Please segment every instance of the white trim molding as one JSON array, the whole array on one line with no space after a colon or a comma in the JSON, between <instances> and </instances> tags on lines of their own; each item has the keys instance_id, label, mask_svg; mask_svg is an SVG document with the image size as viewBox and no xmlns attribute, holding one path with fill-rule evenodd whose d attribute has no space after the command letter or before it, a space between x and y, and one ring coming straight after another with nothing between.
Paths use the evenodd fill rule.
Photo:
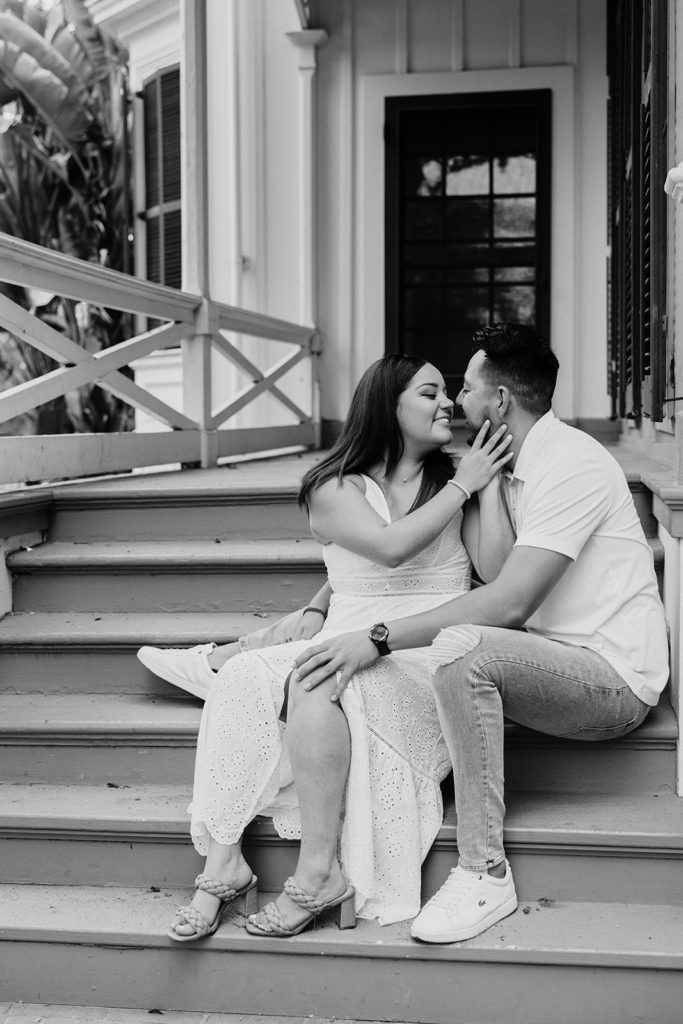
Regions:
<instances>
[{"instance_id":1,"label":"white trim molding","mask_svg":"<svg viewBox=\"0 0 683 1024\"><path fill-rule=\"evenodd\" d=\"M552 113L551 256L551 338L562 367L555 398L555 410L560 417L574 416L575 403L576 243L575 191L577 179L574 112L575 102L574 69L567 65L493 70L395 75L369 75L361 78L359 109L360 122L356 172L357 194L356 217L357 256L355 272L356 316L358 343L351 379L357 380L365 366L384 353L384 283L385 265L384 242L384 155L383 132L386 98L396 96L510 91L550 88L553 95Z\"/></svg>"},{"instance_id":2,"label":"white trim molding","mask_svg":"<svg viewBox=\"0 0 683 1024\"><path fill-rule=\"evenodd\" d=\"M124 45L137 33L170 20L177 20L179 16L180 0L86 0L86 5L95 23L114 32Z\"/></svg>"}]
</instances>

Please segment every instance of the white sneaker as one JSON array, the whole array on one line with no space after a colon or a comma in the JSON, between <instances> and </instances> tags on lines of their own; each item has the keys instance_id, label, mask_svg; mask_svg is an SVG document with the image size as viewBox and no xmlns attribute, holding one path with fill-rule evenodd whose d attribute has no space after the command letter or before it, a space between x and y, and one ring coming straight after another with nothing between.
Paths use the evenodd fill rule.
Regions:
<instances>
[{"instance_id":1,"label":"white sneaker","mask_svg":"<svg viewBox=\"0 0 683 1024\"><path fill-rule=\"evenodd\" d=\"M148 646L144 646L138 650L137 657L145 666L158 676L198 698L205 700L216 677L216 672L211 668L208 657L217 645L213 643L206 643L189 648L177 649L171 648L167 649Z\"/></svg>"},{"instance_id":2,"label":"white sneaker","mask_svg":"<svg viewBox=\"0 0 683 1024\"><path fill-rule=\"evenodd\" d=\"M474 937L512 913L517 907L517 897L510 867L506 860L506 874L500 879L485 873L472 872L457 866L452 870L443 886L429 901L414 920L411 926L411 936L426 942L445 943L460 941Z\"/></svg>"}]
</instances>

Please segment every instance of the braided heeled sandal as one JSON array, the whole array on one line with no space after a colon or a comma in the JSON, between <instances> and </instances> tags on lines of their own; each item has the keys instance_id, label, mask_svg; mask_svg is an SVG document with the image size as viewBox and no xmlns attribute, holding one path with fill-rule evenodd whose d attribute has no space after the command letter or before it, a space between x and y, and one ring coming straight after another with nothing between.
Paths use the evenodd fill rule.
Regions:
<instances>
[{"instance_id":1,"label":"braided heeled sandal","mask_svg":"<svg viewBox=\"0 0 683 1024\"><path fill-rule=\"evenodd\" d=\"M356 926L355 906L355 889L348 883L344 893L326 902L304 890L290 877L285 881L284 891L291 900L310 912L310 916L298 925L291 928L286 925L275 902L270 902L258 913L248 917L246 929L250 934L274 937L288 937L298 934L311 924L323 912L332 908L337 908L337 924L340 929L352 928Z\"/></svg>"},{"instance_id":2,"label":"braided heeled sandal","mask_svg":"<svg viewBox=\"0 0 683 1024\"><path fill-rule=\"evenodd\" d=\"M205 891L219 898L221 903L212 922L208 922L202 913L191 905L178 908L177 913L181 920L177 924L187 924L194 928L194 933L188 935L180 934L175 930L176 924L174 923L168 933L169 938L179 942L195 941L215 933L219 926L223 912L228 904L235 903L239 911L246 916L255 913L258 907L258 880L254 874L249 884L241 889L236 889L229 884L218 881L200 873L195 880L195 889Z\"/></svg>"}]
</instances>

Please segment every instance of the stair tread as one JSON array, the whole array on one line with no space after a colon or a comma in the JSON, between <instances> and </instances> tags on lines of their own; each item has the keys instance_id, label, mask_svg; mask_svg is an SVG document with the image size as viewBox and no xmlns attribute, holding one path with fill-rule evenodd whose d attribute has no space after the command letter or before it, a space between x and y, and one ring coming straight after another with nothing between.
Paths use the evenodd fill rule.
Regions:
<instances>
[{"instance_id":1,"label":"stair tread","mask_svg":"<svg viewBox=\"0 0 683 1024\"><path fill-rule=\"evenodd\" d=\"M683 853L683 801L672 795L601 795L516 792L509 795L506 820L506 840L512 842L545 845L559 844L663 849ZM90 830L141 835L158 834L188 837L188 807L191 797L191 785L156 784L109 786L105 784L64 786L39 783L0 783L0 832L15 829L24 832ZM449 801L437 842L455 842L455 813L453 804ZM251 834L271 838L276 836L271 819L259 818L248 828Z\"/></svg>"},{"instance_id":2,"label":"stair tread","mask_svg":"<svg viewBox=\"0 0 683 1024\"><path fill-rule=\"evenodd\" d=\"M200 704L180 697L176 700L163 697L151 697L144 694L30 693L0 693L0 736L21 732L36 731L49 735L59 730L61 735L95 732L107 735L136 728L161 735L170 728L191 738L196 736L201 710ZM660 744L668 746L675 743L677 732L676 716L668 702L662 701L658 707L654 707L641 727L619 740L605 741L615 747L636 744ZM571 742L529 730L506 721L505 732L507 741L537 743L566 744ZM135 616L120 616L131 620Z\"/></svg>"},{"instance_id":3,"label":"stair tread","mask_svg":"<svg viewBox=\"0 0 683 1024\"><path fill-rule=\"evenodd\" d=\"M65 569L89 566L105 568L139 566L209 565L219 567L228 567L238 565L268 564L270 568L283 564L319 564L321 560L321 545L310 539L284 539L274 540L251 539L244 541L222 540L218 543L210 540L190 541L159 541L53 542L17 552L7 557L7 564L12 570Z\"/></svg>"},{"instance_id":4,"label":"stair tread","mask_svg":"<svg viewBox=\"0 0 683 1024\"><path fill-rule=\"evenodd\" d=\"M55 645L67 647L86 644L99 645L132 646L136 648L144 644L174 647L190 646L208 639L228 641L272 623L281 617L281 613L247 612L136 612L132 613L67 611L63 612L21 612L5 616L0 622L0 648L15 645L40 646Z\"/></svg>"},{"instance_id":5,"label":"stair tread","mask_svg":"<svg viewBox=\"0 0 683 1024\"><path fill-rule=\"evenodd\" d=\"M415 942L409 938L409 921L383 927L374 922L358 921L358 928L342 931L325 923L287 941L250 936L243 928L243 919L234 912L226 917L210 944L211 951L257 951L270 953L450 961L477 960L530 963L580 963L683 968L683 910L660 905L556 902L546 900L523 902L520 911L474 939L462 943L432 946ZM77 944L180 948L165 936L177 906L187 901L189 891L163 887L158 893L134 888L0 885L0 939L15 941L67 942ZM196 949L208 950L206 943ZM264 893L261 900L272 898Z\"/></svg>"}]
</instances>

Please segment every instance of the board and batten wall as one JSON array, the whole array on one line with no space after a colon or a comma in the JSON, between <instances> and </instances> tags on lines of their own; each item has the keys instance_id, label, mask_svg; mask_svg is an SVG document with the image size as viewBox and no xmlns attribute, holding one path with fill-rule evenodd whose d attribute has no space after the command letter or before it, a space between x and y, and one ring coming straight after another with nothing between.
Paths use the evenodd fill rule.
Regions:
<instances>
[{"instance_id":1,"label":"board and batten wall","mask_svg":"<svg viewBox=\"0 0 683 1024\"><path fill-rule=\"evenodd\" d=\"M343 419L354 386L364 369L384 352L384 154L382 132L385 96L543 88L553 89L551 327L553 344L562 365L554 410L565 419L608 417L606 360L606 0L312 0L312 24L327 31L329 40L319 48L316 78L317 123L318 321L324 340L322 367L323 417L334 421Z\"/></svg>"}]
</instances>

